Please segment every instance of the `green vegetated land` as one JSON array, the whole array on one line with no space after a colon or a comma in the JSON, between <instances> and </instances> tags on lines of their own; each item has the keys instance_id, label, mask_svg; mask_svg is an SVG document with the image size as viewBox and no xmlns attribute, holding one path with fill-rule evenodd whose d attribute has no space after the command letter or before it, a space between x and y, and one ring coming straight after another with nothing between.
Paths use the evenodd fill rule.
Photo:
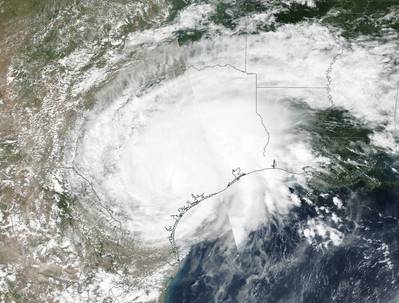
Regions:
<instances>
[{"instance_id":1,"label":"green vegetated land","mask_svg":"<svg viewBox=\"0 0 399 303\"><path fill-rule=\"evenodd\" d=\"M332 108L324 110L315 111L310 115L309 119L301 128L310 134L311 145L316 155L330 159L328 163L323 165L322 169L315 172L312 182L314 188L335 188L356 186L365 187L369 190L378 190L389 187L394 187L399 185L395 174L391 168L398 165L398 158L392 155L389 151L372 145L370 138L374 131L373 129L367 126L361 121L350 114L347 110L336 108Z\"/></svg>"},{"instance_id":2,"label":"green vegetated land","mask_svg":"<svg viewBox=\"0 0 399 303\"><path fill-rule=\"evenodd\" d=\"M387 31L391 31L399 33L399 0L320 0L315 2L315 6L310 6L299 3L295 3L288 4L278 0L266 1L259 0L237 1L201 1L178 0L171 1L169 21L175 19L180 10L191 4L200 3L208 3L215 6L215 11L209 16L209 22L220 25L233 30L237 27L240 17L247 16L257 13L263 13L268 12L274 15L275 20L269 24L257 24L257 31L272 31L282 25L314 20L323 24L336 27L342 30L342 35L347 38L354 38L360 35L378 36L380 37ZM204 29L193 29L187 29L187 35L180 31L176 33L180 43L185 43L198 40L204 33Z\"/></svg>"},{"instance_id":3,"label":"green vegetated land","mask_svg":"<svg viewBox=\"0 0 399 303\"><path fill-rule=\"evenodd\" d=\"M73 224L73 212L74 200L70 196L65 193L60 193L56 195L56 197L57 205L61 222L62 227L65 227Z\"/></svg>"}]
</instances>

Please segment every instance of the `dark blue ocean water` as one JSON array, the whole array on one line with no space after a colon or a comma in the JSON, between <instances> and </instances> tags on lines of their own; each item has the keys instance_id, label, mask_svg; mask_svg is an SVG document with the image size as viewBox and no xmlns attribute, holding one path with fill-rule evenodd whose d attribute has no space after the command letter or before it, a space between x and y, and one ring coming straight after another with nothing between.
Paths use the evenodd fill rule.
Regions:
<instances>
[{"instance_id":1,"label":"dark blue ocean water","mask_svg":"<svg viewBox=\"0 0 399 303\"><path fill-rule=\"evenodd\" d=\"M277 218L271 223L260 228L249 236L248 242L238 255L230 233L216 240L200 243L192 248L167 291L165 302L169 303L252 302L284 303L293 302L315 303L332 302L362 303L367 302L397 302L395 298L399 292L399 177L391 168L398 167L398 161L383 155L376 161L375 177L380 181L379 186L371 188L362 182L346 187L331 189L323 196L316 190L309 191L299 187L290 190L299 196L309 198L315 203L311 205L303 200L301 206L293 209L288 216ZM313 218L339 231L345 236L343 242L337 246L330 244L322 247L325 239L315 237L310 244L299 231ZM339 196L344 202L344 207L340 209L333 203L333 196ZM342 220L337 223L331 219L332 211Z\"/></svg>"}]
</instances>

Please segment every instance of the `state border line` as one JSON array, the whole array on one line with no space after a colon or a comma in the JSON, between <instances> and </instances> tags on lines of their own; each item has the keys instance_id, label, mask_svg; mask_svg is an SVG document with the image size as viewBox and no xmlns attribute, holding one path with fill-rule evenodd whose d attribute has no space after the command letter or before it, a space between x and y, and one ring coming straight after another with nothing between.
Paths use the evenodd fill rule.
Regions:
<instances>
[{"instance_id":1,"label":"state border line","mask_svg":"<svg viewBox=\"0 0 399 303\"><path fill-rule=\"evenodd\" d=\"M239 68L229 63L223 64L206 65L202 67L197 67L194 65L188 65L188 67L199 71L212 68L231 68L241 73L251 76L255 76L255 113L259 118L262 126L267 136L267 141L263 148L263 156L266 156L266 150L270 142L270 133L265 124L263 116L258 112L258 89L323 89L327 90L328 98L332 106L334 106L333 97L332 99L330 86L332 79L330 74L335 63L338 57L342 54L343 50L338 54L334 56L326 72L327 86L303 86L299 87L289 86L285 87L267 86L258 86L258 73L254 72L248 72L247 67L247 55L248 35L245 35L244 62L244 69ZM176 244L175 233L180 221L188 211L200 203L224 192L233 184L239 181L242 177L267 170L279 170L284 171L290 174L306 174L304 173L298 173L292 172L286 169L276 168L273 163L273 167L262 168L238 175L234 175L234 169L232 174L236 177L232 181L228 182L226 186L220 190L210 194L206 195L204 193L197 195L192 194L193 201L186 201L186 206L181 207L177 210L180 213L171 215L174 220L173 225L165 227L166 231L171 232L168 238L174 255L179 265L181 261L180 257L179 250Z\"/></svg>"}]
</instances>

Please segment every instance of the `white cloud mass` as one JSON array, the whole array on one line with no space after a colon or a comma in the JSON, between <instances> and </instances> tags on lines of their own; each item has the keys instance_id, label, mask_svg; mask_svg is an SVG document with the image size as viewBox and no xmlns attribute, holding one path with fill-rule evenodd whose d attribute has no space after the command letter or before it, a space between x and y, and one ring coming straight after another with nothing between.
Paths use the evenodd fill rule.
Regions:
<instances>
[{"instance_id":1,"label":"white cloud mass","mask_svg":"<svg viewBox=\"0 0 399 303\"><path fill-rule=\"evenodd\" d=\"M293 103L306 103L309 107L326 108L330 105L326 88L326 72L333 57L344 49L332 72L331 94L336 105L351 109L355 115L373 121L390 120L381 112L393 110L394 79L386 75L383 58L387 48L373 47L373 51L364 46L339 45L327 29L315 24L304 24L299 26L285 26L276 31L247 37L247 52L245 52L246 36L221 36L212 40L203 40L181 48L176 45L153 46L143 59L126 66L96 96L96 107L87 117L74 160L75 164L89 176L98 192L116 209L125 213L128 219L123 225L138 236L143 245L153 247L167 246L168 233L163 227L171 224L171 218L193 193L211 193L221 189L232 179L231 170L238 167L244 172L271 166L275 158L279 167L298 172L305 166L316 166L318 161L312 153L305 137L301 137L292 130L301 119L301 111L291 109ZM217 236L221 231L203 223L215 220L229 223L238 245L244 242L248 233L269 219L272 214L285 213L295 204L288 190L288 183L301 179L280 171L268 171L248 176L221 194L192 209L183 219L176 233L178 244L184 246L206 237ZM258 109L270 135L265 157L262 153L268 137L256 112L256 97ZM140 41L145 44L146 36L141 32ZM148 38L151 44L157 39L153 35ZM284 87L314 87L310 88L288 88Z\"/></svg>"}]
</instances>

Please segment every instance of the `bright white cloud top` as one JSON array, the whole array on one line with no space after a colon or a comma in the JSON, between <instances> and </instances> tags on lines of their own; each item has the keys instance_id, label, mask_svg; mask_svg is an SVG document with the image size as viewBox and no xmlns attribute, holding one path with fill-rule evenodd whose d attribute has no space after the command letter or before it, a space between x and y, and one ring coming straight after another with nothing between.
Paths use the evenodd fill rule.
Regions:
<instances>
[{"instance_id":1,"label":"bright white cloud top","mask_svg":"<svg viewBox=\"0 0 399 303\"><path fill-rule=\"evenodd\" d=\"M126 215L125 228L136 234L143 246L164 247L168 245L168 233L163 227L171 224L171 218L193 193L211 193L223 189L232 178L231 170L239 166L243 172L269 167L275 159L280 167L293 171L301 171L304 166L317 166L317 160L310 150L306 137L298 137L293 128L302 119L300 110L293 110L291 104L302 102L311 107L329 107L326 74L332 59L344 49L332 72L331 94L336 105L349 108L357 115L374 121L389 120L388 127L392 129L392 118L381 115L381 111L392 111L394 104L395 78L386 75L383 81L373 81L385 74L383 58L386 48L374 47L372 52L365 47L340 45L328 30L318 25L284 26L277 31L254 36L222 37L213 41L200 41L187 47L167 46L155 46L144 58L124 68L96 97L96 107L87 117L74 157L74 164L88 176L105 201ZM269 171L249 176L219 195L195 207L183 218L176 233L177 243L184 247L206 237L218 236L222 230L232 229L237 244L244 242L249 232L268 220L272 214L285 213L297 202L289 193L288 186L291 181L301 182L298 177L279 171ZM270 134L270 141L264 157L263 150L268 137L256 112L256 97L258 109ZM368 98L362 103L357 100L366 95L376 95L375 100ZM146 38L142 32L139 38L143 44ZM392 140L392 136L386 135L385 140ZM148 41L155 42L152 35Z\"/></svg>"}]
</instances>

